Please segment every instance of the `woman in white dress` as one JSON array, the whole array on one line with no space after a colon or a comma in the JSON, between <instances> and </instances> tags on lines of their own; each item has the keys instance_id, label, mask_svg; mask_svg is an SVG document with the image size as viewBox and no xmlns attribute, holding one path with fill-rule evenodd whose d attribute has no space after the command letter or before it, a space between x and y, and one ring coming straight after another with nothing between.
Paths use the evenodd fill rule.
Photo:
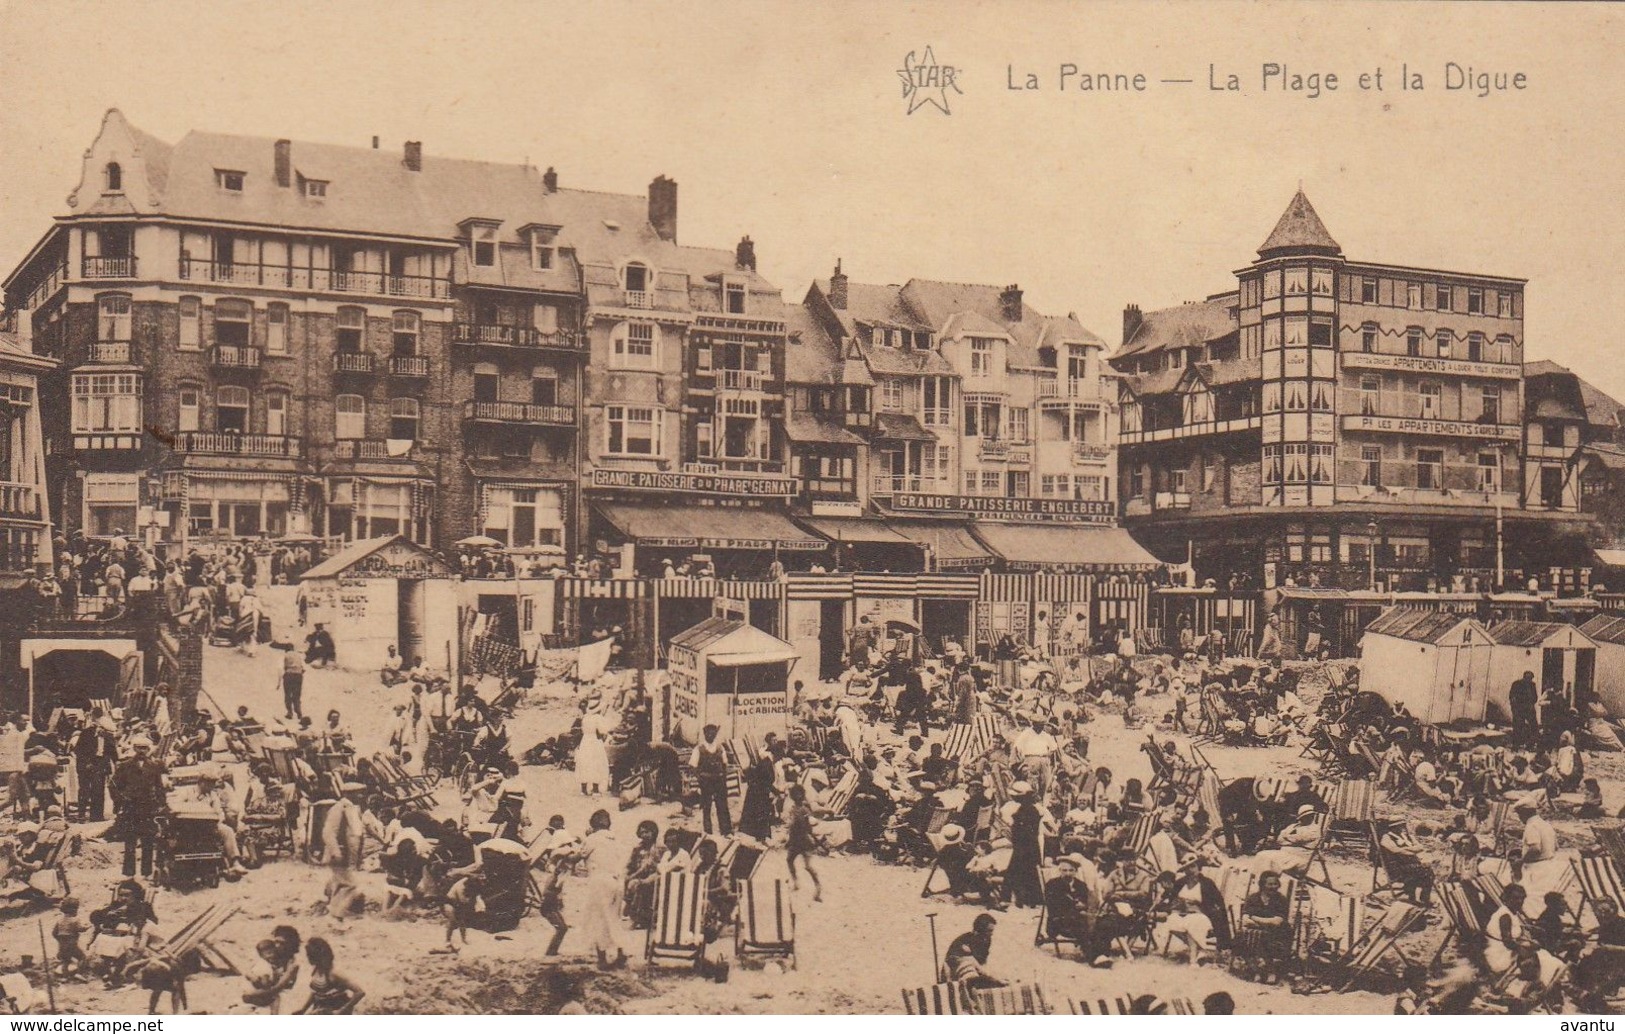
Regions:
<instances>
[{"instance_id":1,"label":"woman in white dress","mask_svg":"<svg viewBox=\"0 0 1625 1034\"><path fill-rule=\"evenodd\" d=\"M577 853L584 867L587 884L581 932L595 955L600 969L621 968L626 964L627 957L617 938L624 872L629 851L610 833L611 820L608 811L600 809L589 818L589 830ZM614 961L609 958L612 950L615 956Z\"/></svg>"},{"instance_id":2,"label":"woman in white dress","mask_svg":"<svg viewBox=\"0 0 1625 1034\"><path fill-rule=\"evenodd\" d=\"M576 751L574 766L576 777L584 795L597 795L610 786L610 773L606 742L613 725L609 724L606 717L590 700L581 721L581 741Z\"/></svg>"},{"instance_id":3,"label":"woman in white dress","mask_svg":"<svg viewBox=\"0 0 1625 1034\"><path fill-rule=\"evenodd\" d=\"M1524 888L1517 884L1512 884L1503 892L1502 905L1490 918L1485 928L1486 939L1485 962L1495 974L1505 974L1516 962L1519 950L1524 940L1523 906L1526 896Z\"/></svg>"}]
</instances>

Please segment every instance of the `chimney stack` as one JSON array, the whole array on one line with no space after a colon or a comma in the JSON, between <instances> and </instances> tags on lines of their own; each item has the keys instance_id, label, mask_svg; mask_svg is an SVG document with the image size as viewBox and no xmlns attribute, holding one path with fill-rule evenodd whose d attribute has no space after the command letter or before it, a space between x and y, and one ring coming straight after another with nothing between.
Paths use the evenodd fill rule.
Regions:
<instances>
[{"instance_id":1,"label":"chimney stack","mask_svg":"<svg viewBox=\"0 0 1625 1034\"><path fill-rule=\"evenodd\" d=\"M274 149L274 177L277 187L289 188L292 184L291 143L288 139L280 139L275 142Z\"/></svg>"},{"instance_id":2,"label":"chimney stack","mask_svg":"<svg viewBox=\"0 0 1625 1034\"><path fill-rule=\"evenodd\" d=\"M838 310L843 310L847 308L848 298L848 279L842 271L841 260L838 259L829 284L829 300L832 307Z\"/></svg>"},{"instance_id":3,"label":"chimney stack","mask_svg":"<svg viewBox=\"0 0 1625 1034\"><path fill-rule=\"evenodd\" d=\"M1123 315L1123 332L1122 343L1127 344L1139 329L1143 321L1142 313L1139 306L1131 304L1124 307Z\"/></svg>"},{"instance_id":4,"label":"chimney stack","mask_svg":"<svg viewBox=\"0 0 1625 1034\"><path fill-rule=\"evenodd\" d=\"M407 141L405 145L403 163L410 171L420 172L422 168L422 143L418 141Z\"/></svg>"},{"instance_id":5,"label":"chimney stack","mask_svg":"<svg viewBox=\"0 0 1625 1034\"><path fill-rule=\"evenodd\" d=\"M546 170L542 177L544 189L547 193L553 193L558 191L558 177L554 167L549 166Z\"/></svg>"},{"instance_id":6,"label":"chimney stack","mask_svg":"<svg viewBox=\"0 0 1625 1034\"><path fill-rule=\"evenodd\" d=\"M372 138L372 149L380 149L380 137L375 134Z\"/></svg>"},{"instance_id":7,"label":"chimney stack","mask_svg":"<svg viewBox=\"0 0 1625 1034\"><path fill-rule=\"evenodd\" d=\"M657 177L650 183L648 197L649 222L661 238L675 244L677 240L678 186L675 181L662 175Z\"/></svg>"},{"instance_id":8,"label":"chimney stack","mask_svg":"<svg viewBox=\"0 0 1625 1034\"><path fill-rule=\"evenodd\" d=\"M999 297L1002 317L1006 322L1017 323L1023 319L1023 293L1018 285L1013 284L1004 288Z\"/></svg>"},{"instance_id":9,"label":"chimney stack","mask_svg":"<svg viewBox=\"0 0 1625 1034\"><path fill-rule=\"evenodd\" d=\"M736 247L736 266L743 269L756 270L757 264L753 241L750 236L746 235L740 241Z\"/></svg>"}]
</instances>

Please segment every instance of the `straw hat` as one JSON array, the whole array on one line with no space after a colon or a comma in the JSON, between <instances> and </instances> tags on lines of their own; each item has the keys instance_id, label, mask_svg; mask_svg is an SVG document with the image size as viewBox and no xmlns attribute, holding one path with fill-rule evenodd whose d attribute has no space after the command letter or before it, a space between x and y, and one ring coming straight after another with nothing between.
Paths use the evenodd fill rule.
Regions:
<instances>
[{"instance_id":1,"label":"straw hat","mask_svg":"<svg viewBox=\"0 0 1625 1034\"><path fill-rule=\"evenodd\" d=\"M940 834L945 844L952 844L961 842L964 838L966 834L964 828L956 824L951 823L942 827Z\"/></svg>"},{"instance_id":2,"label":"straw hat","mask_svg":"<svg viewBox=\"0 0 1625 1034\"><path fill-rule=\"evenodd\" d=\"M1017 798L1031 795L1035 791L1030 783L1024 780L1019 780L1012 783L1009 788L1009 792L1011 797Z\"/></svg>"}]
</instances>

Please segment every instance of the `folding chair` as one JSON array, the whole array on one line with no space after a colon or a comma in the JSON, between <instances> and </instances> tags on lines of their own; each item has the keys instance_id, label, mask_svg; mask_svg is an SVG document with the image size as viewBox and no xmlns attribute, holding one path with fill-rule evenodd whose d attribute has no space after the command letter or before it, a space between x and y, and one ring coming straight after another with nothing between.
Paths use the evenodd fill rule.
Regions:
<instances>
[{"instance_id":1,"label":"folding chair","mask_svg":"<svg viewBox=\"0 0 1625 1034\"><path fill-rule=\"evenodd\" d=\"M792 900L786 881L775 878L763 880L747 880L740 884L738 919L735 932L735 953L737 958L787 958L792 969L796 967L795 932L795 917Z\"/></svg>"},{"instance_id":2,"label":"folding chair","mask_svg":"<svg viewBox=\"0 0 1625 1034\"><path fill-rule=\"evenodd\" d=\"M646 937L645 959L652 965L668 962L684 963L697 968L703 959L705 948L704 929L708 903L705 878L686 871L672 871L662 876L657 886L654 920Z\"/></svg>"},{"instance_id":3,"label":"folding chair","mask_svg":"<svg viewBox=\"0 0 1625 1034\"><path fill-rule=\"evenodd\" d=\"M1116 1016L1151 1015L1159 1003L1163 1007L1163 1015L1197 1015L1201 1014L1191 999L1182 997L1168 998L1152 995L1129 996L1120 995L1109 998L1068 999L1069 1009L1073 1015Z\"/></svg>"},{"instance_id":4,"label":"folding chair","mask_svg":"<svg viewBox=\"0 0 1625 1034\"><path fill-rule=\"evenodd\" d=\"M1625 873L1625 827L1618 824L1593 826L1591 832L1599 847L1611 857L1617 869Z\"/></svg>"},{"instance_id":5,"label":"folding chair","mask_svg":"<svg viewBox=\"0 0 1625 1034\"><path fill-rule=\"evenodd\" d=\"M1605 900L1611 901L1621 912L1625 912L1625 882L1612 858L1605 854L1597 853L1584 853L1570 860L1573 874L1579 884L1584 904L1592 906L1594 915L1596 903Z\"/></svg>"},{"instance_id":6,"label":"folding chair","mask_svg":"<svg viewBox=\"0 0 1625 1034\"><path fill-rule=\"evenodd\" d=\"M1161 826L1159 817L1155 812L1137 817L1125 827L1126 833L1121 836L1121 849L1138 864L1142 864L1151 840Z\"/></svg>"},{"instance_id":7,"label":"folding chair","mask_svg":"<svg viewBox=\"0 0 1625 1034\"><path fill-rule=\"evenodd\" d=\"M1328 809L1323 839L1341 844L1356 843L1373 844L1371 823L1374 817L1377 789L1375 781L1370 779L1341 778L1327 798Z\"/></svg>"},{"instance_id":8,"label":"folding chair","mask_svg":"<svg viewBox=\"0 0 1625 1034\"><path fill-rule=\"evenodd\" d=\"M1467 881L1459 879L1441 881L1435 888L1436 897L1451 926L1431 962L1430 966L1438 963L1451 943L1482 936L1490 913L1482 911L1477 892L1468 890Z\"/></svg>"},{"instance_id":9,"label":"folding chair","mask_svg":"<svg viewBox=\"0 0 1625 1034\"><path fill-rule=\"evenodd\" d=\"M849 769L831 789L824 808L825 817L831 819L845 818L853 796L858 784L858 776L856 772Z\"/></svg>"},{"instance_id":10,"label":"folding chair","mask_svg":"<svg viewBox=\"0 0 1625 1034\"><path fill-rule=\"evenodd\" d=\"M1018 984L999 988L976 989L972 993L976 1014L988 1016L1048 1015L1050 1011L1040 986L1028 984Z\"/></svg>"},{"instance_id":11,"label":"folding chair","mask_svg":"<svg viewBox=\"0 0 1625 1034\"><path fill-rule=\"evenodd\" d=\"M963 760L976 748L977 730L973 724L966 723L949 725L944 745L944 756L952 760Z\"/></svg>"},{"instance_id":12,"label":"folding chair","mask_svg":"<svg viewBox=\"0 0 1625 1034\"><path fill-rule=\"evenodd\" d=\"M737 888L740 884L753 879L765 855L764 849L743 842L737 838L733 838L720 850L717 861L718 866L727 872L730 882Z\"/></svg>"},{"instance_id":13,"label":"folding chair","mask_svg":"<svg viewBox=\"0 0 1625 1034\"><path fill-rule=\"evenodd\" d=\"M183 926L153 951L178 967L186 955L196 951L202 960L223 972L235 974L239 972L236 966L210 943L210 939L239 911L238 907L216 904L206 908Z\"/></svg>"},{"instance_id":14,"label":"folding chair","mask_svg":"<svg viewBox=\"0 0 1625 1034\"><path fill-rule=\"evenodd\" d=\"M1397 945L1398 938L1411 930L1420 926L1425 919L1426 911L1412 904L1401 902L1392 904L1379 918L1376 924L1357 941L1352 949L1334 964L1336 969L1346 971L1348 977L1337 990L1346 992L1363 975L1372 971L1387 953L1391 951L1405 958Z\"/></svg>"},{"instance_id":15,"label":"folding chair","mask_svg":"<svg viewBox=\"0 0 1625 1034\"><path fill-rule=\"evenodd\" d=\"M963 982L946 982L919 988L902 989L901 994L906 1014L911 1016L966 1015L975 1013L975 1004Z\"/></svg>"},{"instance_id":16,"label":"folding chair","mask_svg":"<svg viewBox=\"0 0 1625 1034\"><path fill-rule=\"evenodd\" d=\"M1002 737L1007 724L1000 715L991 713L980 713L972 716L972 724L976 731L979 742L985 747L990 747Z\"/></svg>"}]
</instances>

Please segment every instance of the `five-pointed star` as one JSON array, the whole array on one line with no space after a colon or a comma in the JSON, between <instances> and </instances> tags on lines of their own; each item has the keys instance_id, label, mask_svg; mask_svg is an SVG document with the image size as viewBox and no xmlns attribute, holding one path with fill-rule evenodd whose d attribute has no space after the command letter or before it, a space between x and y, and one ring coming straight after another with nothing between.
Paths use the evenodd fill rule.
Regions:
<instances>
[{"instance_id":1,"label":"five-pointed star","mask_svg":"<svg viewBox=\"0 0 1625 1034\"><path fill-rule=\"evenodd\" d=\"M903 96L908 99L909 105L906 113L910 114L927 103L935 106L944 114L950 114L946 93L950 87L962 93L956 82L950 77L939 76L937 84L929 87L918 84L915 77L919 70L938 68L932 48L928 46L920 60L915 62L915 52L910 52L905 59L903 66L897 73L903 82Z\"/></svg>"}]
</instances>

